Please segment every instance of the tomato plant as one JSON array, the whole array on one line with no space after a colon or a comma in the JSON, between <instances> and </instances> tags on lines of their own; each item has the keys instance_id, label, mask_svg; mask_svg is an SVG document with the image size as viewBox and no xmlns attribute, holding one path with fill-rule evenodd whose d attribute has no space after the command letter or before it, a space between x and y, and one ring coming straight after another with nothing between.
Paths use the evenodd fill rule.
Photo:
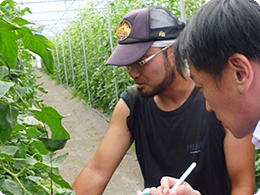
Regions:
<instances>
[{"instance_id":1,"label":"tomato plant","mask_svg":"<svg viewBox=\"0 0 260 195\"><path fill-rule=\"evenodd\" d=\"M30 194L73 194L71 187L59 174L59 167L67 157L68 153L58 156L55 155L55 151L63 148L70 137L70 135L62 124L62 116L53 108L43 104L39 97L39 92L47 93L40 85L36 85L36 78L32 66L32 62L35 58L35 54L41 56L43 62L48 72L54 73L52 50L54 46L52 42L34 30L27 27L30 22L22 18L25 12L31 12L27 7L23 10L19 10L15 1L11 0L5 0L0 5L0 174L0 190L5 194ZM47 134L51 133L51 137Z\"/></svg>"},{"instance_id":2,"label":"tomato plant","mask_svg":"<svg viewBox=\"0 0 260 195\"><path fill-rule=\"evenodd\" d=\"M260 189L260 148L256 148L255 164L255 170L256 184L255 193L259 191Z\"/></svg>"}]
</instances>

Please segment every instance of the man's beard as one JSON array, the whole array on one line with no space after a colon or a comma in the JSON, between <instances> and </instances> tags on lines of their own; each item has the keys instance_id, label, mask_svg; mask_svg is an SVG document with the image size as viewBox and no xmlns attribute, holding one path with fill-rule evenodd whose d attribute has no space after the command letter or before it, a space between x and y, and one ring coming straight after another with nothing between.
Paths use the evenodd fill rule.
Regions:
<instances>
[{"instance_id":1,"label":"man's beard","mask_svg":"<svg viewBox=\"0 0 260 195\"><path fill-rule=\"evenodd\" d=\"M172 83L175 77L175 72L174 68L170 66L169 60L166 58L164 65L166 70L166 74L163 80L159 85L152 89L152 91L147 92L143 92L142 89L138 89L138 90L140 94L143 98L147 98L154 97L154 96L159 94L165 91Z\"/></svg>"}]
</instances>

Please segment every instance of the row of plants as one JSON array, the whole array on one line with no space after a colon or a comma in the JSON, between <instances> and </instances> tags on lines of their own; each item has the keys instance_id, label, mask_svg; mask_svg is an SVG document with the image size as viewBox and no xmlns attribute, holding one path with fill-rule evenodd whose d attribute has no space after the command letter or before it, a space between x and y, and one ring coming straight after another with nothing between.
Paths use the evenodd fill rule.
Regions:
<instances>
[{"instance_id":1,"label":"row of plants","mask_svg":"<svg viewBox=\"0 0 260 195\"><path fill-rule=\"evenodd\" d=\"M101 108L105 111L111 114L115 105L116 105L118 96L126 89L126 87L133 84L133 82L126 72L120 67L114 67L104 65L111 54L110 44L108 19L106 6L100 1L93 0L89 2L87 7L81 10L81 14L83 29L83 34L85 42L85 47L88 71L88 81L86 78L86 70L84 64L84 57L81 34L80 19L75 21L71 22L68 28L56 34L53 40L57 48L54 52L55 59L54 61L55 67L58 72L56 75L57 82L66 83L69 87L73 87L76 94L87 102L91 99L92 106ZM133 9L151 5L156 5L165 7L170 10L179 18L181 18L180 7L180 0L145 0L116 0L109 2L110 17L113 39L113 46L117 46L117 41L115 33L119 23L126 13ZM206 2L203 0L185 0L185 8L187 23L200 6ZM256 149L256 192L260 187L260 150ZM72 56L70 56L69 47L69 34L71 39ZM118 93L115 93L115 82L116 80ZM72 57L73 65L73 70L70 62L70 57ZM73 81L73 74L75 81L75 87Z\"/></svg>"},{"instance_id":2,"label":"row of plants","mask_svg":"<svg viewBox=\"0 0 260 195\"><path fill-rule=\"evenodd\" d=\"M255 193L259 191L260 189L260 148L256 148L255 164L255 176L256 180Z\"/></svg>"},{"instance_id":3,"label":"row of plants","mask_svg":"<svg viewBox=\"0 0 260 195\"><path fill-rule=\"evenodd\" d=\"M32 63L35 59L35 54L40 55L45 66L49 73L54 73L53 59L51 50L55 48L52 42L34 30L26 26L33 24L22 18L25 13L31 11L27 8L20 10L15 1L11 0L1 1L0 8L0 191L6 195L33 195L62 194L74 194L68 182L63 179L59 172L59 167L69 154L56 155L56 151L63 148L68 140L70 139L70 135L62 124L62 116L53 108L42 103L39 94L47 92L41 86L36 84L37 77L33 69Z\"/></svg>"},{"instance_id":4,"label":"row of plants","mask_svg":"<svg viewBox=\"0 0 260 195\"><path fill-rule=\"evenodd\" d=\"M0 190L5 194L73 194L71 187L59 174L59 167L64 161L68 155L67 153L57 157L54 152L64 147L70 136L62 124L62 117L54 108L44 105L40 99L39 92L47 93L41 86L36 84L37 77L32 68L35 53L41 56L46 69L51 74L56 74L57 81L66 82L66 73L69 86L73 86L72 73L70 62L67 31L65 30L57 34L53 41L58 44L56 51L53 43L33 30L26 27L30 23L21 17L27 12L31 11L27 8L21 10L17 7L17 3L12 0L6 0L0 3L0 120ZM106 9L96 9L100 2L89 2L89 7L84 9L82 13L89 74L89 81L86 81L84 62L79 21L72 22L69 28L71 33L73 53L73 61L76 85L76 93L88 102L88 90L90 90L91 99L94 106L101 107L108 112L112 111L116 101L114 80L117 79L119 95L132 82L124 71L117 66L114 73L112 66L105 66L106 61L111 53L108 30ZM147 5L157 4L168 8L180 17L179 1L170 2L161 0L160 3L153 1L121 1L110 2L110 12L112 27L114 35L118 24L124 14L133 9ZM185 1L187 18L192 18L192 14L204 1ZM259 184L260 174L260 150L256 150L256 190L260 188ZM113 44L116 46L116 39L113 35ZM54 65L51 49L54 53ZM64 48L64 56L61 54Z\"/></svg>"}]
</instances>

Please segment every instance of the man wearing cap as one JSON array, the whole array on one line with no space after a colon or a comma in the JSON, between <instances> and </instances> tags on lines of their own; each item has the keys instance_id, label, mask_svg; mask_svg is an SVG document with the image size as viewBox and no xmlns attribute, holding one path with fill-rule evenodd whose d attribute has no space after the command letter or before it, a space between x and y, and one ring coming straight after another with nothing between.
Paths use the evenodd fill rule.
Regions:
<instances>
[{"instance_id":1,"label":"man wearing cap","mask_svg":"<svg viewBox=\"0 0 260 195\"><path fill-rule=\"evenodd\" d=\"M217 116L222 122L224 126L229 128L232 133L235 137L240 138L253 134L252 142L258 147L260 147L260 35L259 31L260 27L260 7L256 0L212 0L203 6L190 22L179 37L175 52L176 65L181 69L184 65L183 60L188 60L191 76L204 95L206 99L207 110L216 112ZM179 179L167 177L162 178L162 190L164 195L199 195L204 193L195 190L186 182L175 190L169 190ZM159 193L154 189L151 193L154 195ZM245 165L245 169L249 165Z\"/></svg>"},{"instance_id":2,"label":"man wearing cap","mask_svg":"<svg viewBox=\"0 0 260 195\"><path fill-rule=\"evenodd\" d=\"M136 85L129 88L121 94L121 98L115 108L113 113L108 131L95 155L82 171L73 185L77 195L86 194L102 194L112 175L131 145L135 141L136 152L143 176L145 187L158 186L163 175L168 175L178 178L192 162L197 162L197 167L187 179L195 189L199 190L205 195L225 195L236 194L251 195L254 190L254 148L250 141L250 136L239 141L233 137L230 132L225 130L213 112L206 112L204 96L199 91L190 77L187 69L183 70L182 75L177 71L173 60L172 51L175 40L183 29L185 25L178 20L176 16L164 8L155 6L151 6L134 10L125 15L117 30L118 43L117 47L106 64L121 66L126 66L129 74L134 80Z\"/></svg>"}]
</instances>

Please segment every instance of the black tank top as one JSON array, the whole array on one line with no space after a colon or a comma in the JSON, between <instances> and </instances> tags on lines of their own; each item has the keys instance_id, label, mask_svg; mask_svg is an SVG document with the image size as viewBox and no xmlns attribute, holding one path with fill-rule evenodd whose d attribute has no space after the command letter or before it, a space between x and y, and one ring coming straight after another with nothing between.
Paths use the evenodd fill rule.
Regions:
<instances>
[{"instance_id":1,"label":"black tank top","mask_svg":"<svg viewBox=\"0 0 260 195\"><path fill-rule=\"evenodd\" d=\"M143 175L145 187L156 187L160 185L160 179L164 176L170 176L179 178L192 162L197 162L197 166L186 180L195 189L200 191L204 195L230 195L231 191L231 182L227 170L224 152L224 145L225 131L220 121L216 118L215 113L207 111L205 107L205 99L202 93L195 87L190 96L182 106L172 111L166 112L159 109L155 103L153 98L142 98L139 93L136 87L132 86L122 93L121 97L126 103L130 110L130 114L127 120L128 127L135 141L136 152L139 164Z\"/></svg>"}]
</instances>

